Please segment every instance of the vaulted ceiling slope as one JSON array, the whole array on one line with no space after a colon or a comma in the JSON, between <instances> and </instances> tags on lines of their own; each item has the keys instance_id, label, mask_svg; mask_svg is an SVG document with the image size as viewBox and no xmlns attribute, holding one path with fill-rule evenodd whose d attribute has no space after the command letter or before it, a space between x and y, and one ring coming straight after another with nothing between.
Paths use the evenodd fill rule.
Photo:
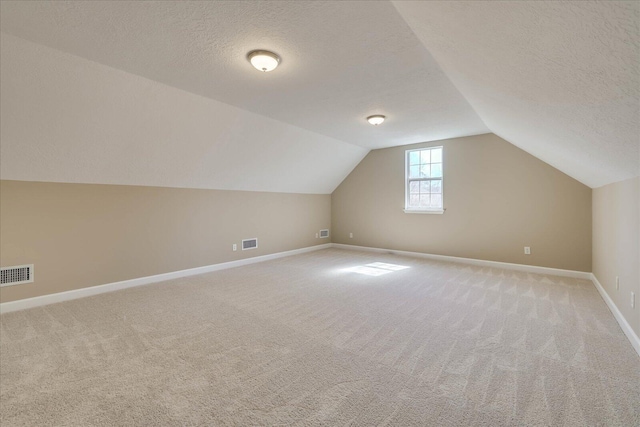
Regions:
<instances>
[{"instance_id":1,"label":"vaulted ceiling slope","mask_svg":"<svg viewBox=\"0 0 640 427\"><path fill-rule=\"evenodd\" d=\"M551 2L524 1L502 2L415 2L393 1L399 12L489 128L498 135L591 187L596 187L640 175L640 2L622 2L559 1Z\"/></svg>"},{"instance_id":2,"label":"vaulted ceiling slope","mask_svg":"<svg viewBox=\"0 0 640 427\"><path fill-rule=\"evenodd\" d=\"M111 184L329 194L367 153L366 149L216 101L2 33L0 49L0 178L19 180Z\"/></svg>"},{"instance_id":3,"label":"vaulted ceiling slope","mask_svg":"<svg viewBox=\"0 0 640 427\"><path fill-rule=\"evenodd\" d=\"M1 27L4 32L278 120L333 138L369 149L490 132L437 64L390 2L315 1L281 2L237 1L98 2L2 1L1 6ZM245 54L254 49L269 49L282 56L282 63L275 72L260 74L248 65ZM365 123L365 116L385 113L388 118L383 127L374 128Z\"/></svg>"},{"instance_id":4,"label":"vaulted ceiling slope","mask_svg":"<svg viewBox=\"0 0 640 427\"><path fill-rule=\"evenodd\" d=\"M640 174L640 47L638 2L353 2L349 1L279 2L232 1L172 2L1 1L0 29L10 48L2 52L2 178L33 179L295 192L330 192L370 149L484 133L491 131L593 188ZM276 51L284 59L276 71L264 74L251 69L244 56L255 47ZM368 126L363 117L377 113L386 114L389 119L380 127Z\"/></svg>"}]
</instances>

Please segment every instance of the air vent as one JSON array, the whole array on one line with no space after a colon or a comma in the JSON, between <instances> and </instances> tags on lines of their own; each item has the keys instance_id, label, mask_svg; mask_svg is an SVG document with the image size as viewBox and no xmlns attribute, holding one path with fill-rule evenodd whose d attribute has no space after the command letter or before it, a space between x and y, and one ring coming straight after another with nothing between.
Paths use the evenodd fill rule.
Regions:
<instances>
[{"instance_id":1,"label":"air vent","mask_svg":"<svg viewBox=\"0 0 640 427\"><path fill-rule=\"evenodd\" d=\"M17 285L26 283L30 283L34 281L34 276L33 272L34 268L33 264L27 265L8 267L4 267L0 268L0 287Z\"/></svg>"},{"instance_id":2,"label":"air vent","mask_svg":"<svg viewBox=\"0 0 640 427\"><path fill-rule=\"evenodd\" d=\"M254 249L258 247L258 242L257 238L253 238L251 239L246 239L242 240L242 250L245 250Z\"/></svg>"},{"instance_id":3,"label":"air vent","mask_svg":"<svg viewBox=\"0 0 640 427\"><path fill-rule=\"evenodd\" d=\"M320 230L320 238L328 238L329 236L329 229L322 229L324 230Z\"/></svg>"}]
</instances>

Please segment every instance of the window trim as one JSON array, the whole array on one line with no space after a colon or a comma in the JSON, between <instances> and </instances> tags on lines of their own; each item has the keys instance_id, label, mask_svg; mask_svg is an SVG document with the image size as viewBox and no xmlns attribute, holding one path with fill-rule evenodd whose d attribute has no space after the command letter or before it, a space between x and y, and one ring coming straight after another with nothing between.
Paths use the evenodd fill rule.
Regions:
<instances>
[{"instance_id":1,"label":"window trim","mask_svg":"<svg viewBox=\"0 0 640 427\"><path fill-rule=\"evenodd\" d=\"M419 214L442 214L447 210L444 206L444 146L429 146L413 149L405 150L405 156L404 179L405 186L404 195L405 200L404 209L404 213ZM440 178L441 184L442 208L422 208L418 209L414 208L409 208L409 168L410 162L409 158L411 152L427 150L428 149L436 149L439 148L442 150L442 177Z\"/></svg>"}]
</instances>

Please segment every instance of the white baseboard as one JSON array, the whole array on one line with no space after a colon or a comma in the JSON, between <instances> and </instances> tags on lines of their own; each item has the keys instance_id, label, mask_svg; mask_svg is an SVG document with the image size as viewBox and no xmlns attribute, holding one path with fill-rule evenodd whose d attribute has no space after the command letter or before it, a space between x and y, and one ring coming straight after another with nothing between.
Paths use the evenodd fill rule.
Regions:
<instances>
[{"instance_id":1,"label":"white baseboard","mask_svg":"<svg viewBox=\"0 0 640 427\"><path fill-rule=\"evenodd\" d=\"M621 328L640 357L640 339L631 327L609 295L592 272L591 277L592 281L607 305L619 324Z\"/></svg>"},{"instance_id":2,"label":"white baseboard","mask_svg":"<svg viewBox=\"0 0 640 427\"><path fill-rule=\"evenodd\" d=\"M211 265L133 279L101 285L94 286L68 291L8 302L0 303L0 314L20 310L91 296L113 291L169 280L217 271L261 262L294 255L323 249L330 248L332 244L328 243L309 247L271 254Z\"/></svg>"},{"instance_id":3,"label":"white baseboard","mask_svg":"<svg viewBox=\"0 0 640 427\"><path fill-rule=\"evenodd\" d=\"M558 269L545 267L500 262L450 256L387 249L333 243L332 247L345 249L366 251L380 253L391 253L399 255L443 261L463 263L480 266L505 269L541 274L568 277L591 280L591 273L578 271Z\"/></svg>"}]
</instances>

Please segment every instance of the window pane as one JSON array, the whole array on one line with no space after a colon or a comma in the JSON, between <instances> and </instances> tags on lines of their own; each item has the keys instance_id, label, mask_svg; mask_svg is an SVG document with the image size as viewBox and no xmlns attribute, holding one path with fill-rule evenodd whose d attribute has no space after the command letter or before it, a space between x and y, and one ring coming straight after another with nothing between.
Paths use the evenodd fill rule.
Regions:
<instances>
[{"instance_id":1,"label":"window pane","mask_svg":"<svg viewBox=\"0 0 640 427\"><path fill-rule=\"evenodd\" d=\"M408 184L406 197L407 199L407 208L412 209L426 210L433 209L443 209L443 147L433 148L420 149L407 152L407 174L406 181Z\"/></svg>"},{"instance_id":2,"label":"window pane","mask_svg":"<svg viewBox=\"0 0 640 427\"><path fill-rule=\"evenodd\" d=\"M431 167L431 176L434 177L442 177L442 164L440 163L436 164L432 164Z\"/></svg>"},{"instance_id":3,"label":"window pane","mask_svg":"<svg viewBox=\"0 0 640 427\"><path fill-rule=\"evenodd\" d=\"M420 152L421 156L421 163L425 164L431 162L430 151L431 150L424 150Z\"/></svg>"},{"instance_id":4,"label":"window pane","mask_svg":"<svg viewBox=\"0 0 640 427\"><path fill-rule=\"evenodd\" d=\"M435 149L431 150L431 162L434 163L442 163L442 148L437 148L439 149Z\"/></svg>"},{"instance_id":5,"label":"window pane","mask_svg":"<svg viewBox=\"0 0 640 427\"><path fill-rule=\"evenodd\" d=\"M409 152L409 161L410 165L416 165L420 163L420 152L418 151L411 151L413 152Z\"/></svg>"}]
</instances>

